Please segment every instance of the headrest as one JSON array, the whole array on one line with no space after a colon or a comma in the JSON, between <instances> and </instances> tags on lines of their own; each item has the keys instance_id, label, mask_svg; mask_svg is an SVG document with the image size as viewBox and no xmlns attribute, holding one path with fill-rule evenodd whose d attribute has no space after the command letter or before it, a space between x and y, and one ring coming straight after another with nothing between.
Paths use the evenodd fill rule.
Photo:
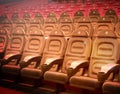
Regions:
<instances>
[{"instance_id":1,"label":"headrest","mask_svg":"<svg viewBox=\"0 0 120 94\"><path fill-rule=\"evenodd\" d=\"M83 17L85 16L81 17L78 19L78 23L90 23L90 19L87 17Z\"/></svg>"},{"instance_id":2,"label":"headrest","mask_svg":"<svg viewBox=\"0 0 120 94\"><path fill-rule=\"evenodd\" d=\"M111 23L111 19L107 17L100 17L98 23Z\"/></svg>"},{"instance_id":3,"label":"headrest","mask_svg":"<svg viewBox=\"0 0 120 94\"><path fill-rule=\"evenodd\" d=\"M116 12L114 12L116 11L112 9L108 9L105 14L106 15L116 15L117 16Z\"/></svg>"},{"instance_id":4,"label":"headrest","mask_svg":"<svg viewBox=\"0 0 120 94\"><path fill-rule=\"evenodd\" d=\"M24 19L29 18L30 18L30 14L26 12L27 13L24 13L23 17Z\"/></svg>"},{"instance_id":5,"label":"headrest","mask_svg":"<svg viewBox=\"0 0 120 94\"><path fill-rule=\"evenodd\" d=\"M101 31L105 31L103 32L108 31L114 31L114 27L111 26L113 25L105 24L99 24L95 30L95 32L93 32L93 36L96 36L96 33Z\"/></svg>"},{"instance_id":6,"label":"headrest","mask_svg":"<svg viewBox=\"0 0 120 94\"><path fill-rule=\"evenodd\" d=\"M35 18L42 18L40 17L44 18L43 17L38 11L35 15Z\"/></svg>"},{"instance_id":7,"label":"headrest","mask_svg":"<svg viewBox=\"0 0 120 94\"><path fill-rule=\"evenodd\" d=\"M34 20L38 20L40 24L43 24L44 23L44 19L42 15L40 13L36 13L34 19Z\"/></svg>"},{"instance_id":8,"label":"headrest","mask_svg":"<svg viewBox=\"0 0 120 94\"><path fill-rule=\"evenodd\" d=\"M19 26L15 28L12 32L12 34L19 35L25 35L26 34L26 30L21 26Z\"/></svg>"},{"instance_id":9,"label":"headrest","mask_svg":"<svg viewBox=\"0 0 120 94\"><path fill-rule=\"evenodd\" d=\"M59 21L61 23L72 23L72 19L69 17L63 17L65 18L60 18Z\"/></svg>"},{"instance_id":10,"label":"headrest","mask_svg":"<svg viewBox=\"0 0 120 94\"><path fill-rule=\"evenodd\" d=\"M30 20L30 18L31 18L29 13L24 13L23 18L26 22Z\"/></svg>"},{"instance_id":11,"label":"headrest","mask_svg":"<svg viewBox=\"0 0 120 94\"><path fill-rule=\"evenodd\" d=\"M23 19L19 19L15 22L18 24L25 24L25 21Z\"/></svg>"},{"instance_id":12,"label":"headrest","mask_svg":"<svg viewBox=\"0 0 120 94\"><path fill-rule=\"evenodd\" d=\"M102 31L97 31L95 35L93 36L104 38L116 38L116 33L115 35L114 31L110 30L100 30Z\"/></svg>"},{"instance_id":13,"label":"headrest","mask_svg":"<svg viewBox=\"0 0 120 94\"><path fill-rule=\"evenodd\" d=\"M59 20L60 23L71 23L72 21L72 19L71 19L69 14L66 12L65 12L61 14Z\"/></svg>"},{"instance_id":14,"label":"headrest","mask_svg":"<svg viewBox=\"0 0 120 94\"><path fill-rule=\"evenodd\" d=\"M39 20L34 18L35 19L31 19L30 21L30 24L39 24Z\"/></svg>"},{"instance_id":15,"label":"headrest","mask_svg":"<svg viewBox=\"0 0 120 94\"><path fill-rule=\"evenodd\" d=\"M5 36L7 33L7 32L4 28L0 28L0 35L4 34Z\"/></svg>"},{"instance_id":16,"label":"headrest","mask_svg":"<svg viewBox=\"0 0 120 94\"><path fill-rule=\"evenodd\" d=\"M55 17L56 19L56 14L51 12L46 16L49 17Z\"/></svg>"},{"instance_id":17,"label":"headrest","mask_svg":"<svg viewBox=\"0 0 120 94\"><path fill-rule=\"evenodd\" d=\"M45 21L45 23L56 23L57 21L56 15L53 13L49 13Z\"/></svg>"},{"instance_id":18,"label":"headrest","mask_svg":"<svg viewBox=\"0 0 120 94\"><path fill-rule=\"evenodd\" d=\"M43 36L43 31L41 30L36 26L37 27L34 26L32 27L30 27L29 32L30 35L36 35Z\"/></svg>"},{"instance_id":19,"label":"headrest","mask_svg":"<svg viewBox=\"0 0 120 94\"><path fill-rule=\"evenodd\" d=\"M98 22L97 27L95 31L103 30L107 31L106 30L108 31L109 30L114 30L114 25L112 23L110 18L106 17L101 17Z\"/></svg>"},{"instance_id":20,"label":"headrest","mask_svg":"<svg viewBox=\"0 0 120 94\"><path fill-rule=\"evenodd\" d=\"M2 19L0 23L5 24L11 24L11 22L9 18L8 19L7 14L3 14L1 15L1 19Z\"/></svg>"},{"instance_id":21,"label":"headrest","mask_svg":"<svg viewBox=\"0 0 120 94\"><path fill-rule=\"evenodd\" d=\"M69 12L63 12L60 16L60 18L65 17L69 17L71 16L67 13Z\"/></svg>"},{"instance_id":22,"label":"headrest","mask_svg":"<svg viewBox=\"0 0 120 94\"><path fill-rule=\"evenodd\" d=\"M45 19L45 23L56 23L57 22L57 18L53 18L55 17L51 18L51 16L49 19L49 17Z\"/></svg>"},{"instance_id":23,"label":"headrest","mask_svg":"<svg viewBox=\"0 0 120 94\"><path fill-rule=\"evenodd\" d=\"M80 10L79 10L74 14L73 18L73 22L77 23L79 18L84 16L83 12Z\"/></svg>"},{"instance_id":24,"label":"headrest","mask_svg":"<svg viewBox=\"0 0 120 94\"><path fill-rule=\"evenodd\" d=\"M106 10L105 17L108 17L111 21L112 23L116 24L118 21L118 17L116 13L113 9L109 9L107 12Z\"/></svg>"},{"instance_id":25,"label":"headrest","mask_svg":"<svg viewBox=\"0 0 120 94\"><path fill-rule=\"evenodd\" d=\"M98 10L91 10L89 14L89 16L100 16L100 12L99 14Z\"/></svg>"},{"instance_id":26,"label":"headrest","mask_svg":"<svg viewBox=\"0 0 120 94\"><path fill-rule=\"evenodd\" d=\"M13 13L13 16L12 14L11 18L13 21L17 19L19 19L18 13Z\"/></svg>"},{"instance_id":27,"label":"headrest","mask_svg":"<svg viewBox=\"0 0 120 94\"><path fill-rule=\"evenodd\" d=\"M74 17L78 17L79 15L79 17L84 16L83 12L80 10L78 10L75 14L74 12Z\"/></svg>"},{"instance_id":28,"label":"headrest","mask_svg":"<svg viewBox=\"0 0 120 94\"><path fill-rule=\"evenodd\" d=\"M70 35L73 37L86 37L90 36L89 32L85 30L81 30L80 29L73 31L74 32Z\"/></svg>"},{"instance_id":29,"label":"headrest","mask_svg":"<svg viewBox=\"0 0 120 94\"><path fill-rule=\"evenodd\" d=\"M57 30L52 31L50 34L50 36L64 36L63 32L59 30L55 29Z\"/></svg>"}]
</instances>

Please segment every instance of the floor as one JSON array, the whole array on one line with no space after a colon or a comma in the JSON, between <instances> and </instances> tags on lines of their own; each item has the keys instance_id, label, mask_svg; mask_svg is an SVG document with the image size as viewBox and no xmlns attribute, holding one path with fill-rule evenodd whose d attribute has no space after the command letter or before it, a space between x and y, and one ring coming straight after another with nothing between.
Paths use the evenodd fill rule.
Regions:
<instances>
[{"instance_id":1,"label":"floor","mask_svg":"<svg viewBox=\"0 0 120 94\"><path fill-rule=\"evenodd\" d=\"M65 92L55 93L54 91L50 90L46 91L46 90L42 88L42 90L40 87L36 87L32 88L34 87L23 86L13 83L11 83L0 81L0 94L100 94L98 93L90 93L89 91L89 93L85 91L84 93L78 92L80 93L76 92L78 93L72 92Z\"/></svg>"}]
</instances>

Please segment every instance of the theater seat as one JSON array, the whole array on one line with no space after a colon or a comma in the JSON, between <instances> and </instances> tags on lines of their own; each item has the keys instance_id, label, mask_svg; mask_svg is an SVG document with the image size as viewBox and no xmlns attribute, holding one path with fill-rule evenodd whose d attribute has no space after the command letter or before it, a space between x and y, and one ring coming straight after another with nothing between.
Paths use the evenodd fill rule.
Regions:
<instances>
[{"instance_id":1,"label":"theater seat","mask_svg":"<svg viewBox=\"0 0 120 94\"><path fill-rule=\"evenodd\" d=\"M10 34L13 27L12 28L12 24L10 20L10 18L9 20L7 16L5 13L3 17L2 18L1 16L2 20L0 23L1 24L0 29L0 59L4 59L3 58L5 54L5 51L8 43L9 37L10 39Z\"/></svg>"},{"instance_id":2,"label":"theater seat","mask_svg":"<svg viewBox=\"0 0 120 94\"><path fill-rule=\"evenodd\" d=\"M104 83L102 87L102 90L104 94L119 94L120 92L120 72L119 71L114 74L115 75L114 78L115 79L109 80L105 82ZM118 39L120 40L120 27L119 29L120 25L120 22L118 21L117 25L116 23L115 32L116 34ZM120 62L119 63L120 65ZM119 69L120 69L120 68L119 67Z\"/></svg>"},{"instance_id":3,"label":"theater seat","mask_svg":"<svg viewBox=\"0 0 120 94\"><path fill-rule=\"evenodd\" d=\"M79 18L79 21L75 30L72 34L68 42L68 43L64 59L62 67L57 71L49 71L45 72L44 76L44 80L56 83L59 85L63 85L62 89L64 86L64 85L69 83L69 79L75 72L75 71L79 71L75 74L78 76L82 75L84 72L84 68L87 68L89 64L89 59L91 51L91 46L92 44L90 36L91 29L92 27L89 20L87 18L83 17ZM79 68L77 67L83 67L81 68L77 69ZM70 68L68 71L69 66ZM74 71L72 71L73 69ZM57 89L59 89L58 87Z\"/></svg>"},{"instance_id":4,"label":"theater seat","mask_svg":"<svg viewBox=\"0 0 120 94\"><path fill-rule=\"evenodd\" d=\"M30 21L30 24L28 29L28 33L29 35L26 42L25 47L23 51L23 53L20 61L19 64L18 68L21 70L23 68L28 68L29 70L33 70L33 69L38 67L40 63L42 56L44 48L45 42L44 34L42 30L41 29L40 23L38 19L36 19L36 17ZM29 71L29 73L27 73L30 77L31 75L28 74L32 73ZM21 78L20 78L21 82L20 80L21 83L23 79ZM25 71L21 73L24 74L24 72L26 73ZM19 72L16 73L19 74Z\"/></svg>"},{"instance_id":5,"label":"theater seat","mask_svg":"<svg viewBox=\"0 0 120 94\"><path fill-rule=\"evenodd\" d=\"M117 80L107 81L103 84L102 88L103 94L120 94L120 80L119 82L120 78L120 75L119 77L120 73L119 75L118 73L119 78Z\"/></svg>"},{"instance_id":6,"label":"theater seat","mask_svg":"<svg viewBox=\"0 0 120 94\"><path fill-rule=\"evenodd\" d=\"M44 72L48 70L54 71L58 70L60 65L62 64L60 63L59 63L62 59L63 61L63 58L66 46L67 43L65 38L64 37L63 33L59 31L52 31L47 40L46 39L46 44L44 48L44 50L41 61L40 60L40 65L36 67L32 68L28 67L31 65L29 65L21 70L21 77L25 77L29 79L29 78L31 79L35 79L37 82L37 80L39 81L38 84L40 81L41 78L42 80Z\"/></svg>"},{"instance_id":7,"label":"theater seat","mask_svg":"<svg viewBox=\"0 0 120 94\"><path fill-rule=\"evenodd\" d=\"M0 58L1 60L4 56L7 44L8 40L9 36L8 38L8 33L6 32L9 32L1 28L0 29Z\"/></svg>"},{"instance_id":8,"label":"theater seat","mask_svg":"<svg viewBox=\"0 0 120 94\"><path fill-rule=\"evenodd\" d=\"M5 54L4 58L1 60L2 66L1 70L3 75L6 74L17 74L13 71L15 71L19 72L19 69L17 67L18 64L22 55L23 49L24 49L24 45L26 40L25 39L25 31L26 33L24 25L25 24L23 20L19 19L21 20L17 21L17 24L19 25L16 25L11 33L11 38L9 39ZM8 75L7 78L9 79Z\"/></svg>"},{"instance_id":9,"label":"theater seat","mask_svg":"<svg viewBox=\"0 0 120 94\"><path fill-rule=\"evenodd\" d=\"M93 42L91 58L90 59L90 63L88 71L82 76L79 76L75 75L70 78L70 85L76 87L89 90L101 90L102 85L104 81L108 79L112 79L113 75L112 77L112 71L113 73L120 68L119 64L117 64L119 59L119 43L117 38L115 34L112 30L108 28L104 28L105 26L100 24L100 26L98 25L96 32L96 37ZM102 19L105 21L105 18Z\"/></svg>"}]
</instances>

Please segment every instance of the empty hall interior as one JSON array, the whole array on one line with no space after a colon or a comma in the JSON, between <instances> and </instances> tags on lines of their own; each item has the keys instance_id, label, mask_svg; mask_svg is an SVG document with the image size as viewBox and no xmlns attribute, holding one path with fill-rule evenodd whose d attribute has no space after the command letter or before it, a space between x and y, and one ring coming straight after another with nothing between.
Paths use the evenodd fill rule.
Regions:
<instances>
[{"instance_id":1,"label":"empty hall interior","mask_svg":"<svg viewBox=\"0 0 120 94\"><path fill-rule=\"evenodd\" d=\"M120 0L0 0L0 94L120 94Z\"/></svg>"}]
</instances>

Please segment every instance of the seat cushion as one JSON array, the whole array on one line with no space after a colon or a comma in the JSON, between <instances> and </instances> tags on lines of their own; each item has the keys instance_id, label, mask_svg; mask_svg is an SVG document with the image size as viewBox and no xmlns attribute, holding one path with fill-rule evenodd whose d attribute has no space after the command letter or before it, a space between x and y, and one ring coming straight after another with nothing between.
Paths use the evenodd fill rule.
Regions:
<instances>
[{"instance_id":1,"label":"seat cushion","mask_svg":"<svg viewBox=\"0 0 120 94\"><path fill-rule=\"evenodd\" d=\"M40 69L28 68L23 68L21 71L21 76L25 77L38 79L41 78L42 74L42 71Z\"/></svg>"},{"instance_id":2,"label":"seat cushion","mask_svg":"<svg viewBox=\"0 0 120 94\"><path fill-rule=\"evenodd\" d=\"M63 84L67 83L68 79L67 74L62 73L58 72L47 71L46 73L45 71L44 78L45 80L50 81L57 83Z\"/></svg>"},{"instance_id":3,"label":"seat cushion","mask_svg":"<svg viewBox=\"0 0 120 94\"><path fill-rule=\"evenodd\" d=\"M16 65L11 65L7 64L2 66L2 71L3 73L7 73L15 75L18 75L20 72L20 67Z\"/></svg>"},{"instance_id":4,"label":"seat cushion","mask_svg":"<svg viewBox=\"0 0 120 94\"><path fill-rule=\"evenodd\" d=\"M102 88L103 92L103 93L108 94L120 94L120 82L111 82L109 81L104 83Z\"/></svg>"},{"instance_id":5,"label":"seat cushion","mask_svg":"<svg viewBox=\"0 0 120 94\"><path fill-rule=\"evenodd\" d=\"M92 78L88 77L81 76L77 77L79 76L72 76L70 79L70 85L73 86L80 88L92 90L94 90L100 87L100 85L97 79Z\"/></svg>"}]
</instances>

